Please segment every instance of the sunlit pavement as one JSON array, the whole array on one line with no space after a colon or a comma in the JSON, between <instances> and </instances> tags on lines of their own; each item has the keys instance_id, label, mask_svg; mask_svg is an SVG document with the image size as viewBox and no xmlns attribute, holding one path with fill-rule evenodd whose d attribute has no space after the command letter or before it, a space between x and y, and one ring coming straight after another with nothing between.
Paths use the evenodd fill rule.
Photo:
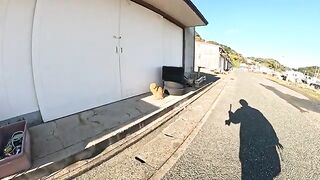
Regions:
<instances>
[{"instance_id":1,"label":"sunlit pavement","mask_svg":"<svg viewBox=\"0 0 320 180\"><path fill-rule=\"evenodd\" d=\"M199 133L191 144L182 156L166 175L164 179L271 179L275 176L275 179L320 179L320 109L319 102L311 102L304 96L275 83L265 79L261 76L252 73L244 72L235 72L230 79L216 107ZM244 98L251 110L242 110L236 121L230 122L230 126L225 125L225 120L229 119L230 104L232 104L231 109L234 112L241 107L239 100ZM281 145L284 147L281 151Z\"/></svg>"},{"instance_id":2,"label":"sunlit pavement","mask_svg":"<svg viewBox=\"0 0 320 180\"><path fill-rule=\"evenodd\" d=\"M164 179L229 179L320 179L320 127L320 109L319 103L312 102L302 95L266 79L262 76L253 73L236 71L230 74L222 82L224 88L209 117L189 146L185 150L175 164L168 165L169 168L164 171ZM156 138L163 131L160 127L154 134L147 136L115 157L81 175L77 179L149 179L157 170L150 162L142 163L135 159L137 153ZM199 102L190 106L203 107L193 115L188 115L189 118L196 118L207 105ZM202 99L213 98L217 95L214 89L204 94ZM167 146L157 142L154 149L160 149ZM154 157L165 157L169 154L163 153Z\"/></svg>"}]
</instances>

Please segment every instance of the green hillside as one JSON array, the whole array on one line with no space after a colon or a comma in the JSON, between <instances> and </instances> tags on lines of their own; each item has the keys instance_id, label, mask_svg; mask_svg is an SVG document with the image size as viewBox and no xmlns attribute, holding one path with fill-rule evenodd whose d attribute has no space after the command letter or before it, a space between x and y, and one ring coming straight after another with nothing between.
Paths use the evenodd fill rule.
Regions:
<instances>
[{"instance_id":1,"label":"green hillside","mask_svg":"<svg viewBox=\"0 0 320 180\"><path fill-rule=\"evenodd\" d=\"M275 70L281 72L287 70L285 69L289 69L290 68L286 67L283 65L278 61L274 59L270 58L261 58L253 57L249 57L247 58L256 62L258 62L258 63Z\"/></svg>"},{"instance_id":2,"label":"green hillside","mask_svg":"<svg viewBox=\"0 0 320 180\"><path fill-rule=\"evenodd\" d=\"M234 67L238 67L242 63L246 63L246 59L249 59L255 62L280 72L287 70L291 69L290 68L283 65L277 60L272 58L249 57L245 57L240 53L239 53L230 47L220 43L213 41L208 41L206 42L211 43L217 45L218 45L223 48L230 58ZM297 69L293 69L293 70L297 70L301 72L310 76L313 76L318 75L319 78L320 76L320 67L314 66L311 66L307 67L302 67ZM205 39L202 39L200 35L196 32L196 39L201 41L205 41Z\"/></svg>"},{"instance_id":3,"label":"green hillside","mask_svg":"<svg viewBox=\"0 0 320 180\"><path fill-rule=\"evenodd\" d=\"M304 67L298 68L298 72L299 71L310 76L314 76L318 75L319 78L320 76L320 67L316 66L311 66L307 67Z\"/></svg>"}]
</instances>

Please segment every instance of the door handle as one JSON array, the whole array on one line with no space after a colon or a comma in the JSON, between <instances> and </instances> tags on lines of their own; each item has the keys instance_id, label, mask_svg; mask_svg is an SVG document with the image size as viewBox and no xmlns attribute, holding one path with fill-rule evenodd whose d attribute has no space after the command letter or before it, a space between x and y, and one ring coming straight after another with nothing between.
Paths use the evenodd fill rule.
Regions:
<instances>
[{"instance_id":1,"label":"door handle","mask_svg":"<svg viewBox=\"0 0 320 180\"><path fill-rule=\"evenodd\" d=\"M123 48L121 46L120 50L122 54L123 52Z\"/></svg>"},{"instance_id":2,"label":"door handle","mask_svg":"<svg viewBox=\"0 0 320 180\"><path fill-rule=\"evenodd\" d=\"M118 53L118 46L116 46L116 53Z\"/></svg>"},{"instance_id":3,"label":"door handle","mask_svg":"<svg viewBox=\"0 0 320 180\"><path fill-rule=\"evenodd\" d=\"M121 36L115 36L114 34L113 38L117 39L121 39Z\"/></svg>"}]
</instances>

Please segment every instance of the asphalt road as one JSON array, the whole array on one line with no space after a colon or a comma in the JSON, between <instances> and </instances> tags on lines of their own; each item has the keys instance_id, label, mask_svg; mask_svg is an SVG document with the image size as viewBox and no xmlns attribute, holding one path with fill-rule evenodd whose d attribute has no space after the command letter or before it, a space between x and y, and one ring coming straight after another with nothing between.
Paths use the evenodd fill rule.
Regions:
<instances>
[{"instance_id":1,"label":"asphalt road","mask_svg":"<svg viewBox=\"0 0 320 180\"><path fill-rule=\"evenodd\" d=\"M304 96L266 79L261 76L246 72L235 72L232 76L219 100L218 104L194 140L177 162L165 176L164 179L237 179L320 179L320 103L311 101ZM230 127L224 123L226 119L230 119ZM241 101L242 105L238 101L242 99L246 101ZM229 112L231 103L231 114Z\"/></svg>"}]
</instances>

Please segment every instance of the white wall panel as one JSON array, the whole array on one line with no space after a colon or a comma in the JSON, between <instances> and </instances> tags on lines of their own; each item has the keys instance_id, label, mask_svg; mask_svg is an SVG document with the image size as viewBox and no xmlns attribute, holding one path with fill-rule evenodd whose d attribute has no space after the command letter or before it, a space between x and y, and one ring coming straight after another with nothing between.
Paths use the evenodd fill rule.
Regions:
<instances>
[{"instance_id":1,"label":"white wall panel","mask_svg":"<svg viewBox=\"0 0 320 180\"><path fill-rule=\"evenodd\" d=\"M119 35L119 14L120 2L117 0L53 0L38 0L35 17L33 40L33 65L37 95L42 116L46 122L51 120L119 100L121 97L119 73L119 55L114 51L120 40L113 37Z\"/></svg>"},{"instance_id":2,"label":"white wall panel","mask_svg":"<svg viewBox=\"0 0 320 180\"><path fill-rule=\"evenodd\" d=\"M122 92L122 97L125 98L147 92L149 91L149 84L153 82L161 83L161 70L163 63L163 18L154 12L128 0L121 0L121 19L120 23L121 35L121 47L123 48L123 52L120 57L121 61L121 70Z\"/></svg>"},{"instance_id":3,"label":"white wall panel","mask_svg":"<svg viewBox=\"0 0 320 180\"><path fill-rule=\"evenodd\" d=\"M38 106L34 88L31 60L31 48L32 44L31 40L32 34L32 28L34 11L36 0L1 0L0 3L0 121L17 116L33 112L38 110Z\"/></svg>"},{"instance_id":4,"label":"white wall panel","mask_svg":"<svg viewBox=\"0 0 320 180\"><path fill-rule=\"evenodd\" d=\"M197 71L198 66L204 67L205 68L209 70L219 70L219 61L220 57L219 46L215 45L209 43L196 41L195 46L195 71Z\"/></svg>"},{"instance_id":5,"label":"white wall panel","mask_svg":"<svg viewBox=\"0 0 320 180\"><path fill-rule=\"evenodd\" d=\"M164 54L163 52L164 60L164 65L169 66L173 66L182 67L183 65L182 59L183 57L183 29L165 19L164 20L164 31L163 42Z\"/></svg>"}]
</instances>

